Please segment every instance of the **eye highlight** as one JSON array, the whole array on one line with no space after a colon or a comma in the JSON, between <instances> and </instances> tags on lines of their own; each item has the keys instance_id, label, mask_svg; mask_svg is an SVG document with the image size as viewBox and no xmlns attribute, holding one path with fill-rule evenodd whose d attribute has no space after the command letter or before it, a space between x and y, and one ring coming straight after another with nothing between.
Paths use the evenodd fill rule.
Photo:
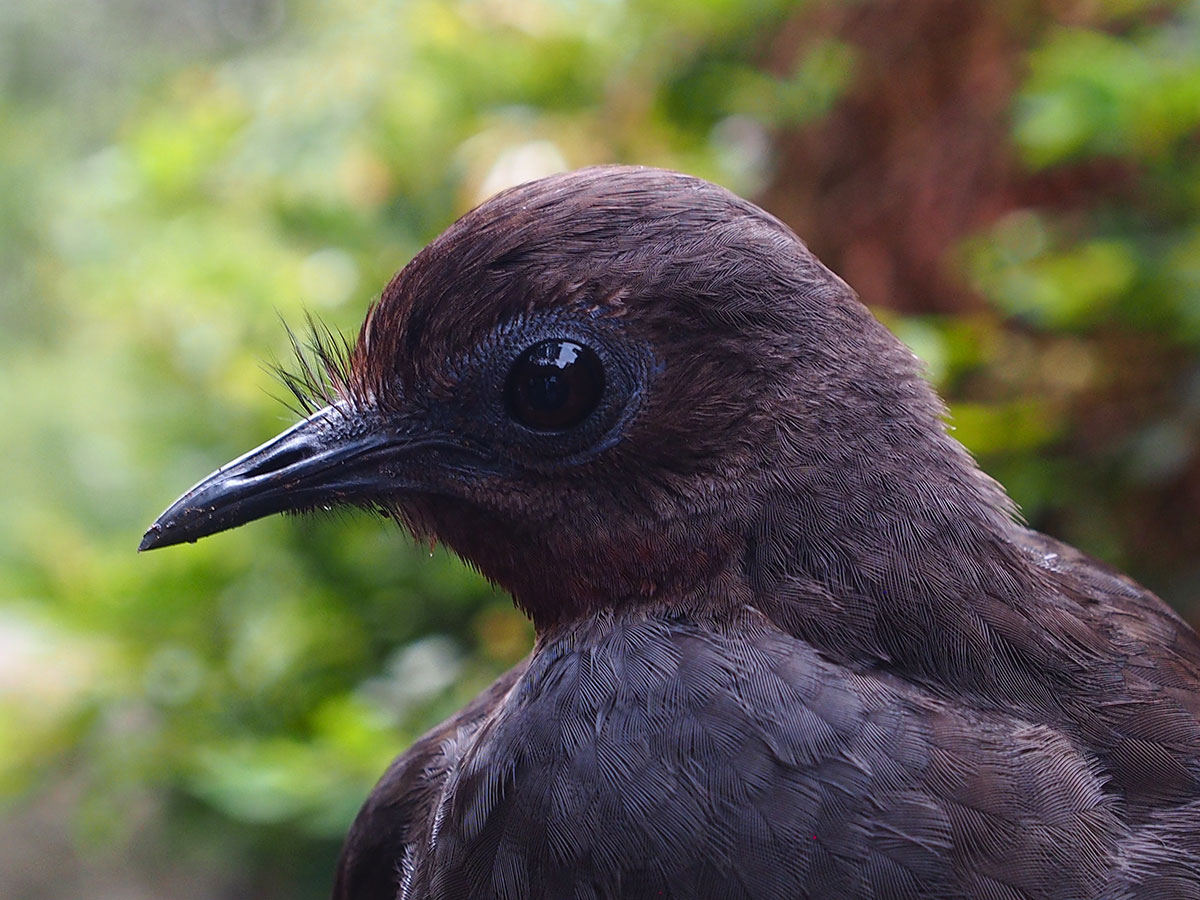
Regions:
<instances>
[{"instance_id":1,"label":"eye highlight","mask_svg":"<svg viewBox=\"0 0 1200 900\"><path fill-rule=\"evenodd\" d=\"M554 339L539 342L525 349L515 361L508 374L505 387L505 403L509 416L520 424L538 431L555 432L565 431L582 423L600 402L605 386L604 368L598 355L588 347L570 340Z\"/></svg>"}]
</instances>

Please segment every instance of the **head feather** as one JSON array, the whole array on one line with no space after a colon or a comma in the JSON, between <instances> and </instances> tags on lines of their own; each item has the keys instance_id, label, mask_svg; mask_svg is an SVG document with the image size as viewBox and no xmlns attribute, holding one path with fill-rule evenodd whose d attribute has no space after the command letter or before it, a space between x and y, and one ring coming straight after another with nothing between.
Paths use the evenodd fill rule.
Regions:
<instances>
[{"instance_id":1,"label":"head feather","mask_svg":"<svg viewBox=\"0 0 1200 900\"><path fill-rule=\"evenodd\" d=\"M358 392L352 389L350 373L352 345L347 337L310 312L305 312L305 329L299 333L280 317L291 347L293 359L287 365L275 359L267 364L267 369L287 390L288 396L280 399L295 413L302 416L311 415L321 408L341 403L357 407Z\"/></svg>"}]
</instances>

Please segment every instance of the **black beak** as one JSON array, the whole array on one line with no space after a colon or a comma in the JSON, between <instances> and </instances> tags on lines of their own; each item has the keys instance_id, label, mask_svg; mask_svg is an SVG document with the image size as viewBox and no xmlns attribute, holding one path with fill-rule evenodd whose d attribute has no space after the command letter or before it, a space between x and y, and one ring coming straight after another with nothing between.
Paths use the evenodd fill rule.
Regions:
<instances>
[{"instance_id":1,"label":"black beak","mask_svg":"<svg viewBox=\"0 0 1200 900\"><path fill-rule=\"evenodd\" d=\"M347 412L328 406L268 442L217 470L185 493L154 522L140 542L139 551L189 542L275 513L350 502L386 492L386 482L380 467L423 442L391 429L370 424L364 414Z\"/></svg>"}]
</instances>

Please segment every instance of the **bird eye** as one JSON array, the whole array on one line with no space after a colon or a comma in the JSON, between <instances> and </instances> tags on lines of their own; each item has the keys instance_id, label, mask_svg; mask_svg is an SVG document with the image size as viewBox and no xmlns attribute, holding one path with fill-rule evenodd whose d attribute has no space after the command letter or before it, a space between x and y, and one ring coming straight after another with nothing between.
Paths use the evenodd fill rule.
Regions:
<instances>
[{"instance_id":1,"label":"bird eye","mask_svg":"<svg viewBox=\"0 0 1200 900\"><path fill-rule=\"evenodd\" d=\"M539 431L565 431L583 422L599 403L605 387L603 366L597 354L587 347L569 340L545 340L533 345L522 352L513 365L507 377L505 398L508 414L519 423Z\"/></svg>"}]
</instances>

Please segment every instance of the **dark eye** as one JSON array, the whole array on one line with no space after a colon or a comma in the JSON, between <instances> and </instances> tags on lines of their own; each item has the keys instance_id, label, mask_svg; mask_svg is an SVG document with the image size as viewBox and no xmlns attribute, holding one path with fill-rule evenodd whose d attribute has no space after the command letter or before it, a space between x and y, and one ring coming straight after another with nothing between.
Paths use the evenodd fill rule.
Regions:
<instances>
[{"instance_id":1,"label":"dark eye","mask_svg":"<svg viewBox=\"0 0 1200 900\"><path fill-rule=\"evenodd\" d=\"M583 422L599 403L605 386L603 367L598 355L587 347L569 340L546 340L527 348L516 360L507 376L505 399L509 415L518 422L530 428L542 431L565 431Z\"/></svg>"}]
</instances>

